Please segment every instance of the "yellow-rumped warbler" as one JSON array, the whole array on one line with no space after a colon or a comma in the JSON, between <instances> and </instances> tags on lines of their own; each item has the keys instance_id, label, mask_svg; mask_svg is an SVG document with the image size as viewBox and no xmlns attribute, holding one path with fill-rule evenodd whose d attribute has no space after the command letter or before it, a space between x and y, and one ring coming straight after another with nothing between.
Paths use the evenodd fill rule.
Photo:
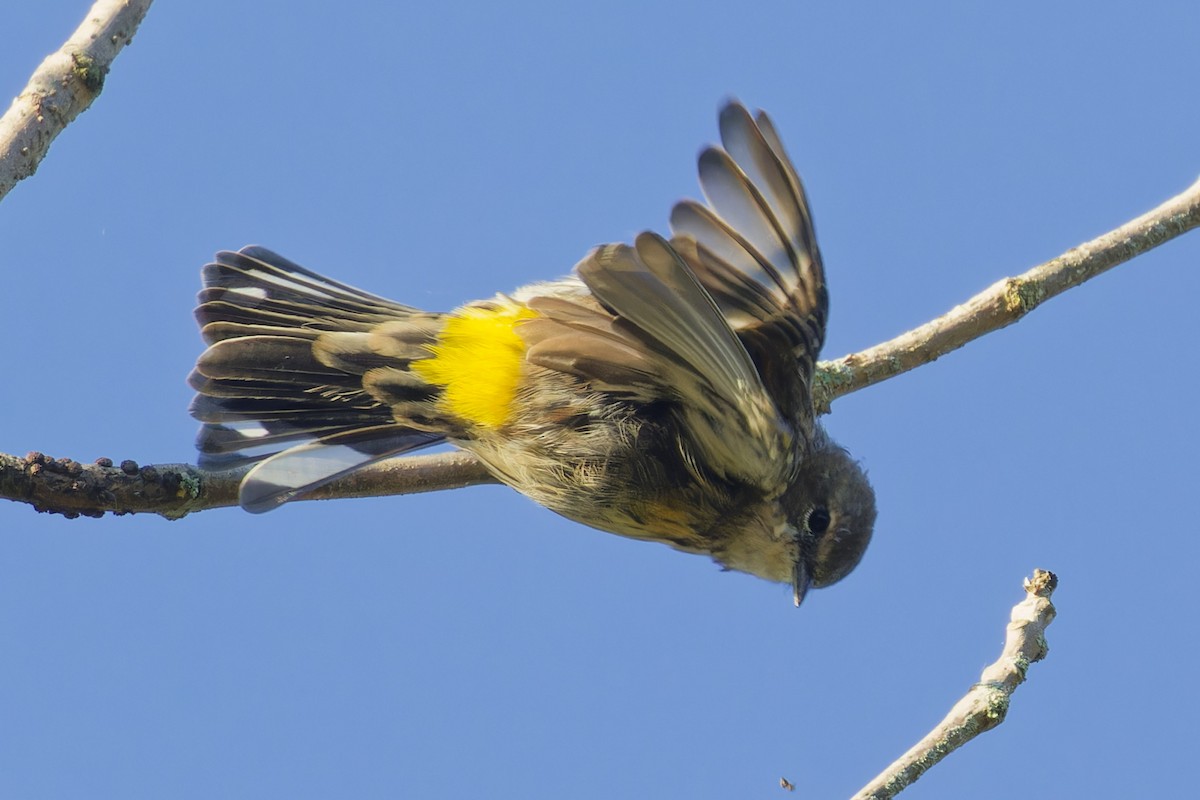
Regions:
<instances>
[{"instance_id":1,"label":"yellow-rumped warbler","mask_svg":"<svg viewBox=\"0 0 1200 800\"><path fill-rule=\"evenodd\" d=\"M699 178L708 205L683 200L672 211L670 240L646 231L631 245L609 244L592 250L566 279L534 284L441 314L416 310L328 279L257 246L220 254L206 267L196 315L208 344L189 380L198 393L191 411L204 425L197 439L204 467L254 463L241 484L240 502L248 511L263 512L369 463L446 441L473 452L498 479L559 514L603 530L708 555L724 567L791 584L797 606L808 588L833 584L855 568L870 540L876 512L873 492L861 468L816 423L810 387L825 328L828 303L822 264L803 187L768 116L729 102L719 114L723 148L709 147L699 155Z\"/></svg>"}]
</instances>

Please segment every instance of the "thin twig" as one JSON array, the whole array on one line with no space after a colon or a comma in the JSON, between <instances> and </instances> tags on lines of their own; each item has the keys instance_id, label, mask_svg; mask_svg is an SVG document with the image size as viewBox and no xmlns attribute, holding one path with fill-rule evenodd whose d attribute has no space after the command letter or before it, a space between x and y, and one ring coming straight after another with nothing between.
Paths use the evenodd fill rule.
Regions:
<instances>
[{"instance_id":1,"label":"thin twig","mask_svg":"<svg viewBox=\"0 0 1200 800\"><path fill-rule=\"evenodd\" d=\"M33 174L56 136L96 99L115 57L131 40L153 0L97 0L79 27L59 50L46 58L32 75L27 85L0 120L0 198L4 197L17 182Z\"/></svg>"},{"instance_id":2,"label":"thin twig","mask_svg":"<svg viewBox=\"0 0 1200 800\"><path fill-rule=\"evenodd\" d=\"M983 671L981 678L930 733L854 796L853 800L888 800L914 782L932 766L976 736L997 726L1004 720L1014 691L1025 680L1028 667L1049 653L1044 631L1057 614L1050 598L1057 585L1057 577L1051 572L1035 569L1032 578L1025 580L1026 599L1013 608L1002 654L998 660Z\"/></svg>"},{"instance_id":3,"label":"thin twig","mask_svg":"<svg viewBox=\"0 0 1200 800\"><path fill-rule=\"evenodd\" d=\"M1003 279L940 317L884 343L819 365L815 400L819 409L827 410L832 400L930 362L978 338L1014 323L1047 300L1200 225L1200 179L1189 188L1150 211L1112 231L1079 246L1016 277Z\"/></svg>"}]
</instances>

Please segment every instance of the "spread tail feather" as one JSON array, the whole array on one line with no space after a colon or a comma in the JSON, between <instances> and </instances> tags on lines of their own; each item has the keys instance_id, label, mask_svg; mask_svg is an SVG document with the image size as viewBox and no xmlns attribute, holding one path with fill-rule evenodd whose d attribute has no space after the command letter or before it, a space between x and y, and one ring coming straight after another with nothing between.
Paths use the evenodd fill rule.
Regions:
<instances>
[{"instance_id":1,"label":"spread tail feather","mask_svg":"<svg viewBox=\"0 0 1200 800\"><path fill-rule=\"evenodd\" d=\"M197 392L190 413L204 425L197 438L201 467L222 469L254 464L241 485L240 502L248 511L264 512L370 463L441 442L447 434L433 425L397 422L397 381L370 380L372 373L407 374L408 362L428 354L422 349L436 329L437 315L419 311L322 277L266 249L249 246L237 252L221 252L205 269L196 317L208 347L198 360L188 382ZM416 409L426 408L434 392L418 383L403 388ZM364 388L364 383L386 386L386 390Z\"/></svg>"}]
</instances>

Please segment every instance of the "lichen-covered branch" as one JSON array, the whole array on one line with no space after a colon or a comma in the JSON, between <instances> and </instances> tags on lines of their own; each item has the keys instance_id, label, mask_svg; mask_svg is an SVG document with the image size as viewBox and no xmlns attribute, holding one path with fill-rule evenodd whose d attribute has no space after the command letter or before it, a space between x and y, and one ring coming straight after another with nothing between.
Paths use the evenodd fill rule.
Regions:
<instances>
[{"instance_id":1,"label":"lichen-covered branch","mask_svg":"<svg viewBox=\"0 0 1200 800\"><path fill-rule=\"evenodd\" d=\"M984 670L980 679L929 734L854 796L854 800L885 800L896 795L946 756L980 734L997 726L1004 720L1013 693L1025 679L1030 664L1042 660L1049 652L1044 632L1057 613L1050 598L1057 585L1057 577L1051 572L1035 569L1033 577L1025 580L1026 599L1013 608L1001 657Z\"/></svg>"},{"instance_id":2,"label":"lichen-covered branch","mask_svg":"<svg viewBox=\"0 0 1200 800\"><path fill-rule=\"evenodd\" d=\"M826 411L832 400L932 361L984 335L1014 323L1047 300L1200 225L1200 179L1183 192L1150 211L1112 231L1079 246L1016 277L1003 279L940 317L872 348L821 364L814 393L818 408Z\"/></svg>"},{"instance_id":3,"label":"lichen-covered branch","mask_svg":"<svg viewBox=\"0 0 1200 800\"><path fill-rule=\"evenodd\" d=\"M0 198L4 197L17 182L33 174L56 136L96 99L103 86L105 78L117 54L129 43L151 4L151 0L97 0L80 26L60 49L45 59L32 75L27 85L0 120Z\"/></svg>"},{"instance_id":4,"label":"lichen-covered branch","mask_svg":"<svg viewBox=\"0 0 1200 800\"><path fill-rule=\"evenodd\" d=\"M20 457L0 453L0 497L27 503L39 511L62 514L68 517L99 517L105 514L154 513L173 520L199 510L237 505L241 471L209 472L188 464L164 464L141 466L129 459L117 465L105 457L89 464L34 452ZM418 493L495 482L474 457L462 452L398 458L369 467L312 492L305 499L349 498Z\"/></svg>"}]
</instances>

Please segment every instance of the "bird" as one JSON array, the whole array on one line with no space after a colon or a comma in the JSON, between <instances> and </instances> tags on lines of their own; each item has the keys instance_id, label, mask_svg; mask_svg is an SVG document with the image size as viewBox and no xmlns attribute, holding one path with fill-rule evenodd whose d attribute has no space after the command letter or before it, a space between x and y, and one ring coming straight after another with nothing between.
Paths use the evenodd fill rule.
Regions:
<instances>
[{"instance_id":1,"label":"bird","mask_svg":"<svg viewBox=\"0 0 1200 800\"><path fill-rule=\"evenodd\" d=\"M474 454L495 478L556 513L597 529L710 557L723 568L790 585L796 607L811 588L829 587L857 567L871 539L876 517L875 493L861 464L827 435L814 410L812 388L830 304L806 192L770 118L731 99L719 111L720 146L704 147L697 160L704 202L682 199L671 211L669 237L645 230L629 242L593 247L566 278L537 282L441 313L416 309L335 281L257 245L219 253L204 268L196 315L206 347L190 376L201 468L247 468L239 488L239 504L249 512L262 513L375 462L446 442Z\"/></svg>"}]
</instances>

